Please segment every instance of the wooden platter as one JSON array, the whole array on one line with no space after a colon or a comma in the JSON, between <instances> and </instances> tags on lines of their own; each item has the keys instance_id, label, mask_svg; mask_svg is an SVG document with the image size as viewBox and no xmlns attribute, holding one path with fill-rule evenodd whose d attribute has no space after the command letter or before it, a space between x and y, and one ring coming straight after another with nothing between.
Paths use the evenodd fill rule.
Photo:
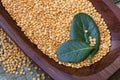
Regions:
<instances>
[{"instance_id":1,"label":"wooden platter","mask_svg":"<svg viewBox=\"0 0 120 80\"><path fill-rule=\"evenodd\" d=\"M107 79L115 72L120 68L120 9L116 6L114 4L112 1L113 0L90 0L99 12L100 13L101 13L103 18L104 18L107 24L108 25L111 32L112 38L112 46L110 50L110 53L106 56L100 61L89 67L84 67L80 69L73 69L69 67L66 67L62 65L60 65L53 60L48 57L49 56L44 55L41 51L37 49L36 45L32 44L28 38L27 38L16 24L16 23L10 16L7 12L2 5L1 1L0 4L0 27L2 27L5 31L13 40L25 53L28 56L40 67L54 79L57 80L105 80Z\"/></svg>"}]
</instances>

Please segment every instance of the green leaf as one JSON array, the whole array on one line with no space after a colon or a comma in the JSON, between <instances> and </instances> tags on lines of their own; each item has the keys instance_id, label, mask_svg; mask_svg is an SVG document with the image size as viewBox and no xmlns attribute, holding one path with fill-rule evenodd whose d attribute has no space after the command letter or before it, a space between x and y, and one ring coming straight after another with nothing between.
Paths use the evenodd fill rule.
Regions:
<instances>
[{"instance_id":1,"label":"green leaf","mask_svg":"<svg viewBox=\"0 0 120 80\"><path fill-rule=\"evenodd\" d=\"M69 41L62 43L64 44L61 44L57 51L57 56L60 61L67 62L75 62L73 63L78 62L79 62L83 60L88 57L88 56L92 49L92 47L88 46L90 45L84 42L82 42L78 40L67 40Z\"/></svg>"},{"instance_id":2,"label":"green leaf","mask_svg":"<svg viewBox=\"0 0 120 80\"><path fill-rule=\"evenodd\" d=\"M96 45L94 46L94 50L92 50L91 54L88 56L91 58L97 53L100 45L100 34L97 26L93 19L88 15L84 13L80 13L76 15L75 15L73 19L70 31L70 40L72 40L77 39L81 41L85 41L85 42L90 44L89 40L89 36L91 36L96 39ZM86 32L85 34L85 30L88 30L87 34Z\"/></svg>"}]
</instances>

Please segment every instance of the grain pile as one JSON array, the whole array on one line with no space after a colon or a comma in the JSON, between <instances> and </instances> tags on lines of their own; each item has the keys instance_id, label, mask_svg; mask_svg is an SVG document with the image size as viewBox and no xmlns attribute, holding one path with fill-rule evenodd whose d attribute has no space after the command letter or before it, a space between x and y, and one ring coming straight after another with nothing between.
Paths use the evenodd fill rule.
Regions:
<instances>
[{"instance_id":1,"label":"grain pile","mask_svg":"<svg viewBox=\"0 0 120 80\"><path fill-rule=\"evenodd\" d=\"M34 77L33 78L32 80L41 80L39 79L44 80L46 80L45 73L43 73L43 72L39 74L40 73L35 73L35 70L40 71L42 70L36 65L34 67L30 67L33 65L32 62L33 64L32 60L31 60L18 48L15 44L7 35L0 27L0 62L2 62L3 66L4 73L5 72L9 74L18 75L27 75L28 77L28 74ZM34 74L36 74L35 78L34 75ZM30 77L29 80L31 80ZM0 66L2 66L1 64ZM27 72L26 70L27 68Z\"/></svg>"},{"instance_id":2,"label":"grain pile","mask_svg":"<svg viewBox=\"0 0 120 80\"><path fill-rule=\"evenodd\" d=\"M70 26L73 18L77 13L83 12L89 14L95 21L99 28L101 39L101 44L98 52L93 58L93 64L98 61L109 52L109 48L111 45L111 40L110 42L111 35L110 37L110 32L104 20L101 16L97 11L90 1L86 0L1 0L6 9L14 20L16 20L17 24L28 38L30 39L30 41L37 45L38 48L43 51L43 53L49 56L49 57L53 59L60 64L61 64L75 68L80 68L84 66L90 66L91 64L89 60L90 59L87 59L79 63L68 63L60 62L57 57L55 52L60 44L69 39L70 30Z\"/></svg>"}]
</instances>

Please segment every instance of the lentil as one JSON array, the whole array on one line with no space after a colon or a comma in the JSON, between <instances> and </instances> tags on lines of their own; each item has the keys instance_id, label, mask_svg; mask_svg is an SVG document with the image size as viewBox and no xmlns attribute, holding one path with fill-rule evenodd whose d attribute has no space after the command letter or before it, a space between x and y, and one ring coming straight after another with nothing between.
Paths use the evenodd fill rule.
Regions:
<instances>
[{"instance_id":1,"label":"lentil","mask_svg":"<svg viewBox=\"0 0 120 80\"><path fill-rule=\"evenodd\" d=\"M40 77L40 74L37 74L37 77Z\"/></svg>"},{"instance_id":2,"label":"lentil","mask_svg":"<svg viewBox=\"0 0 120 80\"><path fill-rule=\"evenodd\" d=\"M31 70L30 74L33 75L33 72Z\"/></svg>"},{"instance_id":3,"label":"lentil","mask_svg":"<svg viewBox=\"0 0 120 80\"><path fill-rule=\"evenodd\" d=\"M84 66L90 66L91 64L89 60L90 59L87 59L79 63L70 63L60 62L57 57L55 52L60 44L65 41L69 40L70 25L72 21L74 15L80 12L83 12L89 14L95 21L98 26L100 33L101 41L99 50L92 60L93 64L98 61L109 52L109 51L111 44L110 38L111 38L109 29L108 29L106 24L104 20L89 0L18 0L1 0L6 9L14 20L16 20L17 24L28 38L29 38L31 42L37 45L39 49L43 51L43 53L47 55L51 58L55 60L57 62L64 65L69 66L73 68L80 68ZM91 37L90 36L91 42L91 46L94 46L95 43ZM6 59L7 58L3 58L2 60Z\"/></svg>"},{"instance_id":4,"label":"lentil","mask_svg":"<svg viewBox=\"0 0 120 80\"><path fill-rule=\"evenodd\" d=\"M34 80L36 80L36 78L31 79Z\"/></svg>"},{"instance_id":5,"label":"lentil","mask_svg":"<svg viewBox=\"0 0 120 80\"><path fill-rule=\"evenodd\" d=\"M40 80L40 78L37 78L37 80Z\"/></svg>"},{"instance_id":6,"label":"lentil","mask_svg":"<svg viewBox=\"0 0 120 80\"><path fill-rule=\"evenodd\" d=\"M85 33L89 32L87 31L89 30L85 30Z\"/></svg>"},{"instance_id":7,"label":"lentil","mask_svg":"<svg viewBox=\"0 0 120 80\"><path fill-rule=\"evenodd\" d=\"M36 71L38 68L36 65L35 67Z\"/></svg>"}]
</instances>

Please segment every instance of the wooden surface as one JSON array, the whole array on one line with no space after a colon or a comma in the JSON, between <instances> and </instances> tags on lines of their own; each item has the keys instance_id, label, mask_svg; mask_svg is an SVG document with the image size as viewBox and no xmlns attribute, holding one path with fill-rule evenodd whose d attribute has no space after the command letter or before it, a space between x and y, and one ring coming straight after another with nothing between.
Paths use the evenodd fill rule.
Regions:
<instances>
[{"instance_id":1,"label":"wooden surface","mask_svg":"<svg viewBox=\"0 0 120 80\"><path fill-rule=\"evenodd\" d=\"M119 8L118 8L114 5L112 1L108 0L89 0L93 3L97 10L101 13L110 29L112 37L112 46L110 50L110 53L106 56L100 61L89 67L84 67L80 69L73 69L69 67L66 67L62 65L57 64L54 60L50 59L48 56L44 55L41 51L37 49L36 45L32 44L29 39L27 39L23 33L18 26L17 26L15 21L13 21L9 14L6 12L0 2L0 25L6 32L15 42L26 54L28 56L39 66L54 79L57 80L81 80L79 79L86 80L105 80L109 78L112 74L120 68L120 12Z\"/></svg>"}]
</instances>

